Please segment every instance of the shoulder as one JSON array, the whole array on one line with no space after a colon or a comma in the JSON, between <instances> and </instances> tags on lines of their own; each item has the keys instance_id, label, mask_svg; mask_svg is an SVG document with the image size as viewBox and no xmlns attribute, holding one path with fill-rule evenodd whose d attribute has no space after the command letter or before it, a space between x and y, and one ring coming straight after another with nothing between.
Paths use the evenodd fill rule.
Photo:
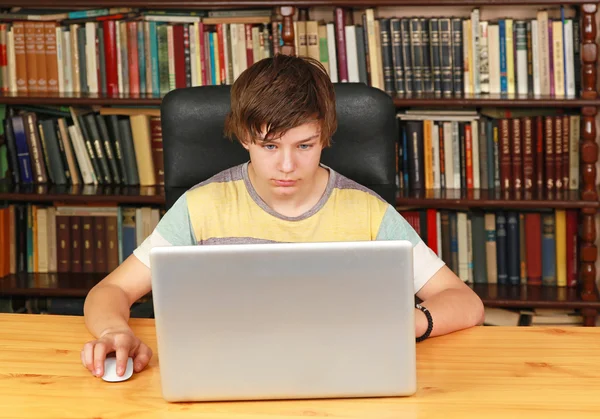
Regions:
<instances>
[{"instance_id":1,"label":"shoulder","mask_svg":"<svg viewBox=\"0 0 600 419\"><path fill-rule=\"evenodd\" d=\"M339 217L354 225L359 225L361 220L368 223L371 238L375 238L389 205L382 197L370 189L336 172L332 171L334 178L332 182L332 191L329 200L330 206Z\"/></svg>"},{"instance_id":2,"label":"shoulder","mask_svg":"<svg viewBox=\"0 0 600 419\"><path fill-rule=\"evenodd\" d=\"M208 179L195 185L186 191L185 194L188 206L193 207L201 206L204 203L213 203L226 199L237 189L242 186L244 181L243 176L243 171L244 163L224 170L214 175Z\"/></svg>"},{"instance_id":3,"label":"shoulder","mask_svg":"<svg viewBox=\"0 0 600 419\"><path fill-rule=\"evenodd\" d=\"M334 175L333 188L335 193L339 195L344 196L353 200L363 201L373 205L387 207L388 203L379 195L370 189L347 177L331 169L330 170Z\"/></svg>"}]
</instances>

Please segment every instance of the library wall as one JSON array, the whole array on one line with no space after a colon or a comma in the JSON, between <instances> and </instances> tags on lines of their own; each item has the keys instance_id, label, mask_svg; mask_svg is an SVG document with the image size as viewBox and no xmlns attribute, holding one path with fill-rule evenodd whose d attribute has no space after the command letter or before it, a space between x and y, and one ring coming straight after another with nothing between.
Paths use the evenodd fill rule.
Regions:
<instances>
[{"instance_id":1,"label":"library wall","mask_svg":"<svg viewBox=\"0 0 600 419\"><path fill-rule=\"evenodd\" d=\"M376 7L376 17L395 17L418 16L430 17L437 16L469 16L473 6L457 6L455 7ZM492 20L508 16L506 10L506 6L485 6L480 8L482 20ZM524 6L520 7L515 7L510 10L510 16L514 18L535 18L536 12L543 6ZM310 19L330 21L334 21L333 8L327 7L311 8L309 13ZM596 246L600 249L600 213L596 218ZM600 289L600 257L596 262L597 279L596 280L597 285ZM363 10L358 9L354 12L353 17L355 22L360 22ZM597 164L596 183L600 189L600 159ZM596 127L597 133L600 133L600 113L596 118ZM550 13L550 17L560 17L560 11L557 9ZM596 14L596 23L598 28L600 28L600 14ZM600 29L598 31L596 42L600 45ZM600 77L597 78L597 88L600 92ZM574 11L567 9L567 16L572 16Z\"/></svg>"}]
</instances>

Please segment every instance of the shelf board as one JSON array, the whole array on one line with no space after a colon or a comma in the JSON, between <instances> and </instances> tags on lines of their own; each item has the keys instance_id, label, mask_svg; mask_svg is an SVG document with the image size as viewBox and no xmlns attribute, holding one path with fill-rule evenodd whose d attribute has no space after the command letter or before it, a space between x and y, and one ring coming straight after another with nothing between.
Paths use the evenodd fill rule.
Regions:
<instances>
[{"instance_id":1,"label":"shelf board","mask_svg":"<svg viewBox=\"0 0 600 419\"><path fill-rule=\"evenodd\" d=\"M511 286L492 284L470 284L471 288L477 293L487 307L520 308L528 307L565 308L575 309L582 308L593 308L600 309L600 301L582 301L576 288L537 286ZM14 296L29 297L65 297L84 298L91 289L107 275L103 273L21 273L0 278L0 297Z\"/></svg>"},{"instance_id":2,"label":"shelf board","mask_svg":"<svg viewBox=\"0 0 600 419\"><path fill-rule=\"evenodd\" d=\"M107 275L104 273L22 273L10 275L0 278L0 296L44 297L69 297L84 298L92 287L102 280Z\"/></svg>"},{"instance_id":3,"label":"shelf board","mask_svg":"<svg viewBox=\"0 0 600 419\"><path fill-rule=\"evenodd\" d=\"M41 92L31 93L4 92L0 94L0 103L11 105L19 104L38 105L61 105L84 106L101 105L144 106L160 106L162 99L162 95L158 94L119 94L113 95L105 94L83 93L39 93Z\"/></svg>"},{"instance_id":4,"label":"shelf board","mask_svg":"<svg viewBox=\"0 0 600 419\"><path fill-rule=\"evenodd\" d=\"M495 190L458 190L454 189L442 190L441 189L413 191L402 190L397 193L396 206L402 208L442 208L447 209L488 208L537 209L543 208L564 209L595 208L600 207L600 202L582 200L580 191L563 191L551 193L521 192L503 192ZM92 202L101 203L165 205L165 192L163 186L134 186L92 185L70 186L44 185L19 185L15 187L7 183L0 182L0 201L25 202L49 202L87 203Z\"/></svg>"},{"instance_id":5,"label":"shelf board","mask_svg":"<svg viewBox=\"0 0 600 419\"><path fill-rule=\"evenodd\" d=\"M92 8L123 6L146 8L158 8L162 9L175 8L191 9L196 8L204 9L215 8L251 8L285 6L302 6L306 7L319 6L364 7L401 6L414 6L433 5L438 6L477 5L481 6L498 5L523 6L523 0L370 0L336 0L332 1L310 0L289 0L285 1L275 0L232 0L174 0L167 2L163 0L97 0L92 2L88 0L58 0L50 3L43 0L21 0L18 5L22 7L51 8ZM526 5L572 5L590 3L582 0L527 0ZM0 6L14 6L14 1L1 0Z\"/></svg>"},{"instance_id":6,"label":"shelf board","mask_svg":"<svg viewBox=\"0 0 600 419\"><path fill-rule=\"evenodd\" d=\"M24 185L12 186L6 183L0 183L0 201L49 202L60 201L72 203L107 202L122 204L154 204L161 205L165 203L164 187L160 186L120 186L90 185L72 186L44 185L39 184L35 185Z\"/></svg>"},{"instance_id":7,"label":"shelf board","mask_svg":"<svg viewBox=\"0 0 600 419\"><path fill-rule=\"evenodd\" d=\"M444 98L432 94L418 95L393 95L395 105L399 108L412 106L417 107L437 107L442 106L465 107L501 107L505 108L510 107L525 107L576 108L588 106L596 106L600 105L600 100L596 99L570 98L560 98L548 96L535 97L532 95L522 96L510 95L465 95L463 94L456 96Z\"/></svg>"},{"instance_id":8,"label":"shelf board","mask_svg":"<svg viewBox=\"0 0 600 419\"><path fill-rule=\"evenodd\" d=\"M525 192L490 190L466 190L449 189L445 190L434 189L428 190L410 191L404 190L399 191L396 201L396 207L434 208L455 209L479 207L486 208L537 209L544 208L564 209L596 208L600 205L599 201L586 201L582 199L580 191L561 191L549 193L544 191L538 192Z\"/></svg>"},{"instance_id":9,"label":"shelf board","mask_svg":"<svg viewBox=\"0 0 600 419\"><path fill-rule=\"evenodd\" d=\"M513 308L561 308L570 309L593 308L600 309L600 303L596 294L596 301L585 301L581 299L579 292L576 288L568 287L535 286L525 285L509 286L511 285L485 284L470 284L471 287L482 300L485 306L490 307Z\"/></svg>"},{"instance_id":10,"label":"shelf board","mask_svg":"<svg viewBox=\"0 0 600 419\"><path fill-rule=\"evenodd\" d=\"M444 107L448 106L457 107L511 107L515 108L525 107L578 108L588 106L600 106L600 99L537 97L504 97L500 95L489 95L479 96L467 95L445 98L428 95L392 96L397 108L410 107ZM42 105L105 106L109 105L132 106L160 106L163 95L157 94L119 94L115 95L83 93L21 93L9 92L0 94L0 103L11 105L21 104L36 105Z\"/></svg>"}]
</instances>

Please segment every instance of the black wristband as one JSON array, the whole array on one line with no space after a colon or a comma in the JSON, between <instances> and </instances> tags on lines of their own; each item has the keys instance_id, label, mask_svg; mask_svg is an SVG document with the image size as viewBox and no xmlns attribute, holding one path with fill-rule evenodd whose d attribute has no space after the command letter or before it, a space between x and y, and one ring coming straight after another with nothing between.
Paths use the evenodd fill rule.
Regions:
<instances>
[{"instance_id":1,"label":"black wristband","mask_svg":"<svg viewBox=\"0 0 600 419\"><path fill-rule=\"evenodd\" d=\"M427 330L425 332L422 336L416 338L416 342L420 342L428 338L432 331L433 327L433 320L431 315L429 311L426 307L419 305L421 304L416 304L415 307L423 312L427 318L428 324Z\"/></svg>"}]
</instances>

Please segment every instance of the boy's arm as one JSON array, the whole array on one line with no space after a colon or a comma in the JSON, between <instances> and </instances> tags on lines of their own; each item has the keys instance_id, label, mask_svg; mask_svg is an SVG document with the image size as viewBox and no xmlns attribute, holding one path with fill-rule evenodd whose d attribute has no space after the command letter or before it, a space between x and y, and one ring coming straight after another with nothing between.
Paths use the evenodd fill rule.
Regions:
<instances>
[{"instance_id":1,"label":"boy's arm","mask_svg":"<svg viewBox=\"0 0 600 419\"><path fill-rule=\"evenodd\" d=\"M84 306L84 315L87 328L95 337L99 337L104 332L108 330L129 330L128 321L132 304L151 290L151 284L150 269L135 256L131 255L119 266L94 287L87 295Z\"/></svg>"},{"instance_id":2,"label":"boy's arm","mask_svg":"<svg viewBox=\"0 0 600 419\"><path fill-rule=\"evenodd\" d=\"M130 315L130 308L134 302L151 291L150 251L153 247L162 246L191 245L195 244L188 212L186 195L184 192L161 219L156 227L146 239L134 249L133 253L89 292L84 305L85 322L88 329L94 336L99 337L107 330L112 329L120 330L122 329L129 330L128 322Z\"/></svg>"},{"instance_id":3,"label":"boy's arm","mask_svg":"<svg viewBox=\"0 0 600 419\"><path fill-rule=\"evenodd\" d=\"M430 336L441 335L483 323L484 315L483 305L479 297L427 246L408 222L389 204L381 222L376 240L409 240L413 246L413 262L415 290L416 296L423 301L421 305L425 307L430 311L433 321L433 327ZM415 308L415 331L417 337L422 336L427 329L428 324L425 314L420 310Z\"/></svg>"},{"instance_id":4,"label":"boy's arm","mask_svg":"<svg viewBox=\"0 0 600 419\"><path fill-rule=\"evenodd\" d=\"M88 329L97 339L86 343L82 352L82 363L93 373L98 376L103 375L103 364L107 353L116 352L117 364L117 374L121 376L125 369L127 357L131 355L134 359L134 371L139 372L146 366L152 355L151 350L134 335L128 324L131 305L151 290L150 251L154 246L192 245L196 243L191 227L187 205L186 194L183 194L164 215L150 236L143 241L124 262L98 284L89 292L84 305L85 322Z\"/></svg>"},{"instance_id":5,"label":"boy's arm","mask_svg":"<svg viewBox=\"0 0 600 419\"><path fill-rule=\"evenodd\" d=\"M416 294L422 301L421 305L427 308L433 318L433 328L430 336L444 335L459 330L482 324L484 319L484 306L478 295L469 287L450 269L445 265L434 274ZM416 327L416 336L422 336L429 324L425 315L421 310L415 309Z\"/></svg>"}]
</instances>

